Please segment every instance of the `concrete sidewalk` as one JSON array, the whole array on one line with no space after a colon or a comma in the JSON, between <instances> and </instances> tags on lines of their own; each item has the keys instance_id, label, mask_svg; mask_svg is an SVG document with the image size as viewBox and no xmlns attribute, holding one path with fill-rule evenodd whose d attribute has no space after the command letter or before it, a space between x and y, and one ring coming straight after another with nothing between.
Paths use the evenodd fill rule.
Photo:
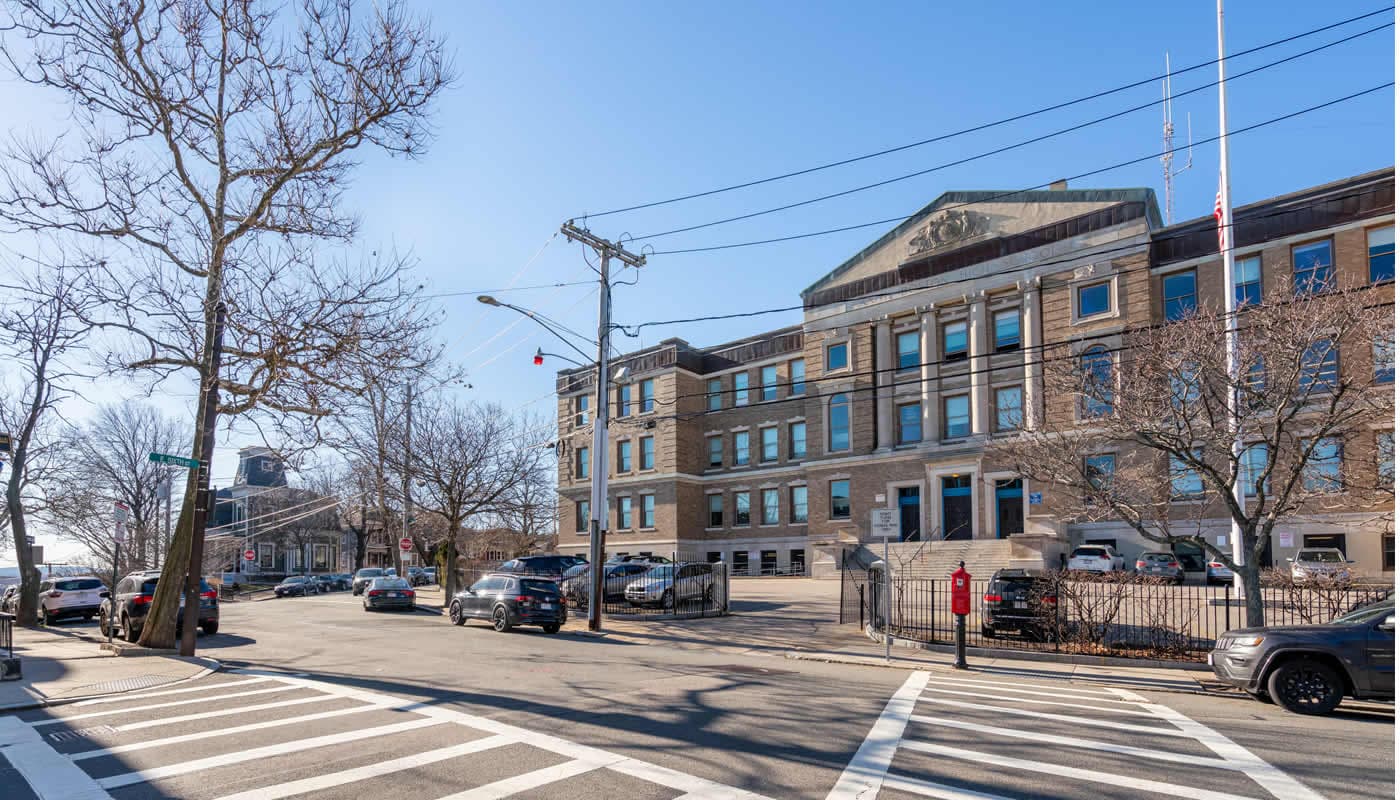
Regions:
<instances>
[{"instance_id":1,"label":"concrete sidewalk","mask_svg":"<svg viewBox=\"0 0 1400 800\"><path fill-rule=\"evenodd\" d=\"M219 661L200 657L190 658L168 655L150 655L139 657L114 657L100 649L101 639L95 624L69 624L37 628L16 628L14 634L15 655L22 659L22 679L0 682L0 712L50 705L164 685L201 677L219 668Z\"/></svg>"}]
</instances>

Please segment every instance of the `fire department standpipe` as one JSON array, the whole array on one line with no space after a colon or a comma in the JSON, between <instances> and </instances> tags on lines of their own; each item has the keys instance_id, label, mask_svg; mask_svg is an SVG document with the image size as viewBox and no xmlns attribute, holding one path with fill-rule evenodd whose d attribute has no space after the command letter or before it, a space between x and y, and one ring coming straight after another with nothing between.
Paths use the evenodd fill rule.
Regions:
<instances>
[{"instance_id":1,"label":"fire department standpipe","mask_svg":"<svg viewBox=\"0 0 1400 800\"><path fill-rule=\"evenodd\" d=\"M951 574L951 605L955 618L955 635L956 651L954 665L955 669L967 669L966 652L966 618L971 608L971 586L970 575L965 569L965 562L959 561L959 567Z\"/></svg>"}]
</instances>

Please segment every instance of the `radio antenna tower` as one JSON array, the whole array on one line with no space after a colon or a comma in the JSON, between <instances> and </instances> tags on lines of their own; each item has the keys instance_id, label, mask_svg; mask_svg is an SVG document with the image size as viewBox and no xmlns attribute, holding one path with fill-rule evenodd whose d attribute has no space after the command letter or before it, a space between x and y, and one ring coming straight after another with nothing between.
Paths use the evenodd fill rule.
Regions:
<instances>
[{"instance_id":1,"label":"radio antenna tower","mask_svg":"<svg viewBox=\"0 0 1400 800\"><path fill-rule=\"evenodd\" d=\"M1160 158L1163 167L1165 223L1171 225L1174 217L1174 177L1191 168L1193 159L1190 115L1188 111L1187 162L1181 169L1173 170L1175 143L1175 136L1172 107L1170 55L1168 51L1166 55L1166 75L1163 82L1163 151Z\"/></svg>"}]
</instances>

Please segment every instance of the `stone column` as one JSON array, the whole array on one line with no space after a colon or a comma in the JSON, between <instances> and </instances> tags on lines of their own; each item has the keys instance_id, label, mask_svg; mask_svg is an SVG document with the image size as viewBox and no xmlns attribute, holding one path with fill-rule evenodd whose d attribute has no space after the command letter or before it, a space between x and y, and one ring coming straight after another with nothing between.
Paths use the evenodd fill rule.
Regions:
<instances>
[{"instance_id":1,"label":"stone column","mask_svg":"<svg viewBox=\"0 0 1400 800\"><path fill-rule=\"evenodd\" d=\"M1044 352L1042 346L1041 301L1041 280L1039 276L1020 283L1022 294L1021 332L1024 367L1023 398L1023 423L1027 430L1035 430L1040 424L1042 392L1041 375Z\"/></svg>"},{"instance_id":2,"label":"stone column","mask_svg":"<svg viewBox=\"0 0 1400 800\"><path fill-rule=\"evenodd\" d=\"M938 389L939 373L937 358L937 316L930 306L920 313L921 393L921 413L922 439L926 442L938 441L940 437L939 424L939 393Z\"/></svg>"},{"instance_id":3,"label":"stone column","mask_svg":"<svg viewBox=\"0 0 1400 800\"><path fill-rule=\"evenodd\" d=\"M875 322L875 356L876 384L875 401L872 405L876 418L878 448L883 450L893 448L892 391L894 362L892 356L891 320L887 317Z\"/></svg>"},{"instance_id":4,"label":"stone column","mask_svg":"<svg viewBox=\"0 0 1400 800\"><path fill-rule=\"evenodd\" d=\"M987 307L985 292L979 290L970 297L968 322L971 428L974 436L985 435L989 432L988 365Z\"/></svg>"}]
</instances>

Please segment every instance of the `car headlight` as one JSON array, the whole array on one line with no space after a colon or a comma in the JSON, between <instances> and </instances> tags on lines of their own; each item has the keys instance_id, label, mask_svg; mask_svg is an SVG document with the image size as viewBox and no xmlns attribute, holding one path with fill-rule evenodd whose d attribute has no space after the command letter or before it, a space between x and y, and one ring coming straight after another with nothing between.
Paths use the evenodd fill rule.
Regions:
<instances>
[{"instance_id":1,"label":"car headlight","mask_svg":"<svg viewBox=\"0 0 1400 800\"><path fill-rule=\"evenodd\" d=\"M1230 640L1229 645L1229 649L1242 649L1256 647L1264 641L1264 637L1260 636L1255 636L1251 637L1243 637Z\"/></svg>"}]
</instances>

